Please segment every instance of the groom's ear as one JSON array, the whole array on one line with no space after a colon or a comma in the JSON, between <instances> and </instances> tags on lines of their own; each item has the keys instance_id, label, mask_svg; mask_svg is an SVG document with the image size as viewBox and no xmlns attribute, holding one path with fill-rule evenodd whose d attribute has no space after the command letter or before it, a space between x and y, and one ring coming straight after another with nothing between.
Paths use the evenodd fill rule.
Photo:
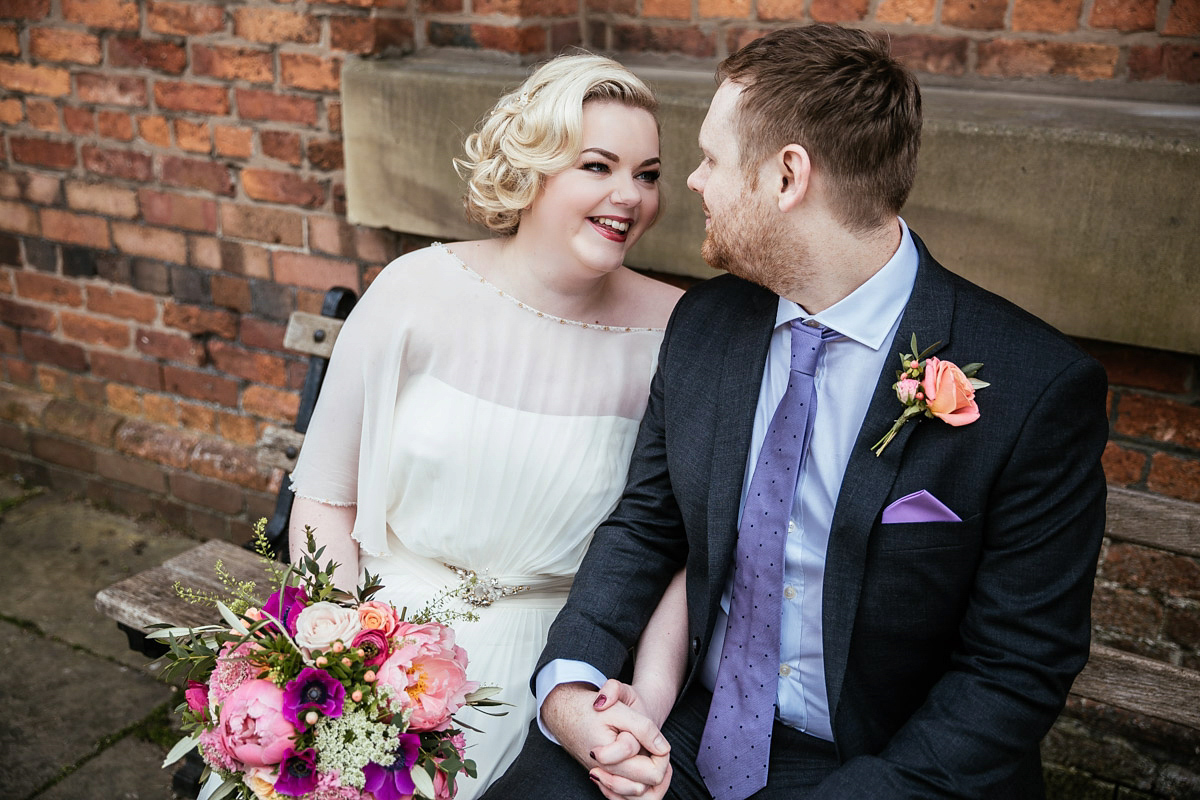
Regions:
<instances>
[{"instance_id":1,"label":"groom's ear","mask_svg":"<svg viewBox=\"0 0 1200 800\"><path fill-rule=\"evenodd\" d=\"M786 213L796 207L806 196L810 188L811 162L807 149L797 144L789 144L779 151L775 160L778 170L778 193L777 200L780 210Z\"/></svg>"}]
</instances>

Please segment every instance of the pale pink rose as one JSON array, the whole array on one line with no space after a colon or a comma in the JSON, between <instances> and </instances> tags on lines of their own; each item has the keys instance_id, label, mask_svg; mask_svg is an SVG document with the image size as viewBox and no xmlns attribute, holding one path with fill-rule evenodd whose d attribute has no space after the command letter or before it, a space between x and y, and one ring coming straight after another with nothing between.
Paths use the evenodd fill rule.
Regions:
<instances>
[{"instance_id":1,"label":"pale pink rose","mask_svg":"<svg viewBox=\"0 0 1200 800\"><path fill-rule=\"evenodd\" d=\"M356 611L333 603L321 601L305 607L296 618L295 641L307 651L328 649L334 642L340 640L348 644L362 628Z\"/></svg>"},{"instance_id":2,"label":"pale pink rose","mask_svg":"<svg viewBox=\"0 0 1200 800\"><path fill-rule=\"evenodd\" d=\"M390 637L394 634L398 621L395 611L389 603L378 601L368 601L359 605L358 610L359 620L363 630L380 630L385 636Z\"/></svg>"},{"instance_id":3,"label":"pale pink rose","mask_svg":"<svg viewBox=\"0 0 1200 800\"><path fill-rule=\"evenodd\" d=\"M922 384L930 412L936 417L953 426L967 425L977 420L980 415L974 396L974 389L967 377L955 364L930 357L926 362L925 373Z\"/></svg>"},{"instance_id":4,"label":"pale pink rose","mask_svg":"<svg viewBox=\"0 0 1200 800\"><path fill-rule=\"evenodd\" d=\"M897 396L901 403L908 405L912 403L921 384L915 379L911 378L905 378L898 381L894 386Z\"/></svg>"},{"instance_id":5,"label":"pale pink rose","mask_svg":"<svg viewBox=\"0 0 1200 800\"><path fill-rule=\"evenodd\" d=\"M221 707L218 729L225 749L234 759L248 767L264 767L279 763L295 735L294 727L282 716L283 691L269 680L256 679L247 682L232 692Z\"/></svg>"}]
</instances>

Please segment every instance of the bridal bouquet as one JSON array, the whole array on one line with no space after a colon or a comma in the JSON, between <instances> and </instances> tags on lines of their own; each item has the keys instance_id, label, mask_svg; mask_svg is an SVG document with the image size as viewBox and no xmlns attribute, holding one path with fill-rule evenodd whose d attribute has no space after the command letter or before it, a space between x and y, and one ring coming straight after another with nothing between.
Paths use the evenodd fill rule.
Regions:
<instances>
[{"instance_id":1,"label":"bridal bouquet","mask_svg":"<svg viewBox=\"0 0 1200 800\"><path fill-rule=\"evenodd\" d=\"M382 588L371 574L353 595L332 587L333 564L319 565L321 554L308 530L308 554L298 565L273 567L278 588L265 602L255 602L252 583L230 586L229 602L176 587L185 596L214 603L225 624L195 628L161 627L151 635L169 644L165 677L188 677L185 701L179 708L187 736L173 748L163 766L173 763L196 746L211 773L202 796L210 800L231 796L249 800L272 800L281 796L334 800L452 799L459 773L475 776L474 762L463 757L464 737L452 715L466 705L482 707L501 705L489 698L500 690L466 680L467 657L447 623L436 620L436 601L409 619L388 603L370 599Z\"/></svg>"}]
</instances>

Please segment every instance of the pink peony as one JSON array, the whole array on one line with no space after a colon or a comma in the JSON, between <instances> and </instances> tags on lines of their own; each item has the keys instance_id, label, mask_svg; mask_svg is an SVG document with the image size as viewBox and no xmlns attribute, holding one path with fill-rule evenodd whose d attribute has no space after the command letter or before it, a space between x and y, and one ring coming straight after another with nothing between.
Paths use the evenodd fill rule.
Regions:
<instances>
[{"instance_id":1,"label":"pink peony","mask_svg":"<svg viewBox=\"0 0 1200 800\"><path fill-rule=\"evenodd\" d=\"M925 372L922 383L930 412L936 417L953 426L960 426L972 423L978 419L980 415L974 397L975 391L970 381L958 366L950 362L931 357L926 361Z\"/></svg>"},{"instance_id":2,"label":"pink peony","mask_svg":"<svg viewBox=\"0 0 1200 800\"><path fill-rule=\"evenodd\" d=\"M246 682L231 693L222 706L218 728L224 748L230 756L248 767L265 767L279 763L287 750L292 746L295 730L282 714L283 691L269 680L255 679Z\"/></svg>"},{"instance_id":3,"label":"pink peony","mask_svg":"<svg viewBox=\"0 0 1200 800\"><path fill-rule=\"evenodd\" d=\"M454 643L454 633L451 628L435 623L419 625L401 622L397 627L398 644L393 653L380 668L378 674L381 683L407 692L413 711L410 721L410 730L419 731L436 729L444 725L465 703L465 696L477 688L479 684L466 680L467 657L465 651ZM404 671L407 682L406 687L400 685L403 679L399 670Z\"/></svg>"},{"instance_id":4,"label":"pink peony","mask_svg":"<svg viewBox=\"0 0 1200 800\"><path fill-rule=\"evenodd\" d=\"M394 634L398 621L394 608L388 603L380 601L368 601L359 605L358 612L360 623L363 630L377 630L382 632L385 637L390 637Z\"/></svg>"},{"instance_id":5,"label":"pink peony","mask_svg":"<svg viewBox=\"0 0 1200 800\"><path fill-rule=\"evenodd\" d=\"M297 644L308 651L328 649L334 642L340 640L348 644L362 628L356 611L333 603L321 601L306 607L297 615L295 637Z\"/></svg>"}]
</instances>

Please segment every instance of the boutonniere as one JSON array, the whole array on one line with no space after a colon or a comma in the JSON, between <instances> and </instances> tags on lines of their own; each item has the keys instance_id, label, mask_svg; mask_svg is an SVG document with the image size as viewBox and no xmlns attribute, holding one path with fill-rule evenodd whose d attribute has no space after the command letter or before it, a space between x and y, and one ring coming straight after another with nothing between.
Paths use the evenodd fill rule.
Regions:
<instances>
[{"instance_id":1,"label":"boutonniere","mask_svg":"<svg viewBox=\"0 0 1200 800\"><path fill-rule=\"evenodd\" d=\"M937 418L953 426L963 426L976 421L980 415L974 396L976 391L991 385L974 377L983 364L972 363L960 368L952 362L926 356L939 346L940 342L919 352L914 332L910 344L912 352L900 355L902 369L897 372L897 380L893 388L904 409L891 428L871 449L878 457L905 423L921 414L931 418Z\"/></svg>"}]
</instances>

